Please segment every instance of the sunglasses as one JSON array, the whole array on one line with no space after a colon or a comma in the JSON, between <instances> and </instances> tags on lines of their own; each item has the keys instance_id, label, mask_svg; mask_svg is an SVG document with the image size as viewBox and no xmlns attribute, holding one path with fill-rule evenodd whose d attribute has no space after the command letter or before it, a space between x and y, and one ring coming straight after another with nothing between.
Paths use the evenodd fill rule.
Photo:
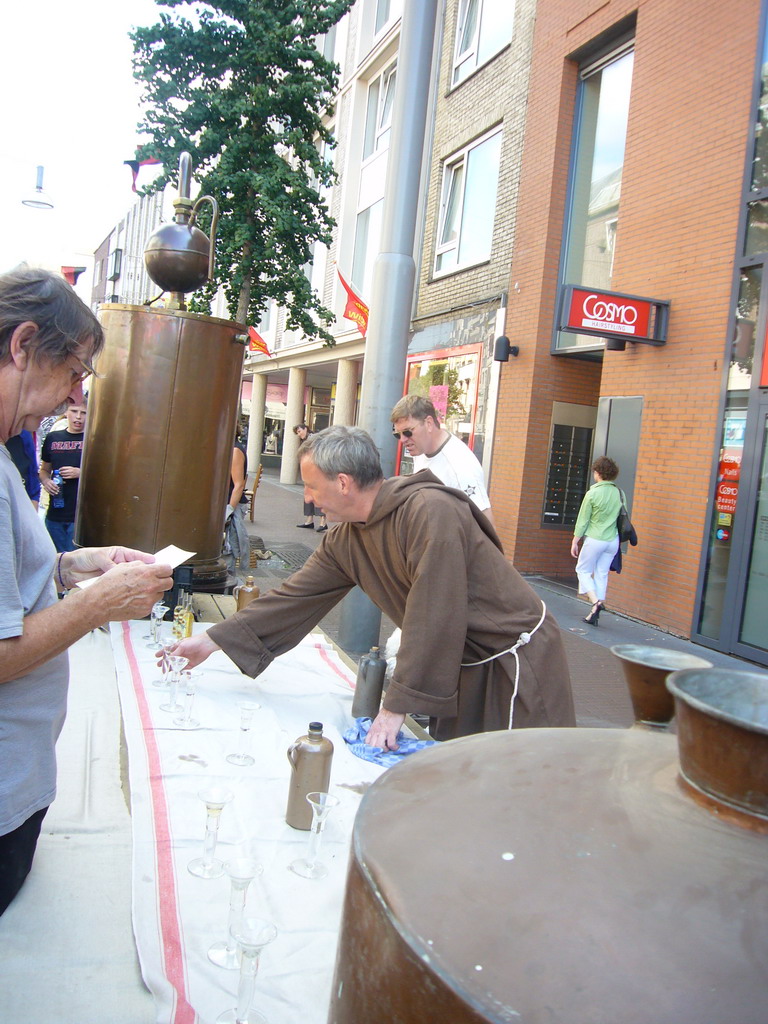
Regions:
<instances>
[{"instance_id":1,"label":"sunglasses","mask_svg":"<svg viewBox=\"0 0 768 1024\"><path fill-rule=\"evenodd\" d=\"M400 432L394 431L392 432L393 436L396 440L400 440L401 436L409 440L413 435L414 431L411 429L405 429Z\"/></svg>"}]
</instances>

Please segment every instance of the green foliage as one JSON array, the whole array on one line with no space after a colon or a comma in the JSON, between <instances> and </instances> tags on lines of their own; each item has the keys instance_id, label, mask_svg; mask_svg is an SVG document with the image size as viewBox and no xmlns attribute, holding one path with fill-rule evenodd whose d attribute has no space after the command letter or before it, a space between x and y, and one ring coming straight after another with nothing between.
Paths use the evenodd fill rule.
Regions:
<instances>
[{"instance_id":1,"label":"green foliage","mask_svg":"<svg viewBox=\"0 0 768 1024\"><path fill-rule=\"evenodd\" d=\"M163 160L164 174L151 186L153 191L175 181L180 153L189 151L200 193L215 197L220 209L216 256L216 278L224 287L232 317L248 324L258 324L269 298L287 308L287 328L334 343L326 328L334 318L311 288L305 272L315 242L330 244L334 224L320 190L334 181L333 167L324 154L334 143L324 120L340 70L317 50L314 37L327 33L349 8L354 0L203 0L155 0L160 8L183 8L188 15L161 12L159 24L133 31L135 77L142 82L146 113L138 128L151 139L139 149L138 159L154 156ZM189 307L208 311L214 288L208 287L195 295ZM206 203L198 223L206 231L209 217Z\"/></svg>"}]
</instances>

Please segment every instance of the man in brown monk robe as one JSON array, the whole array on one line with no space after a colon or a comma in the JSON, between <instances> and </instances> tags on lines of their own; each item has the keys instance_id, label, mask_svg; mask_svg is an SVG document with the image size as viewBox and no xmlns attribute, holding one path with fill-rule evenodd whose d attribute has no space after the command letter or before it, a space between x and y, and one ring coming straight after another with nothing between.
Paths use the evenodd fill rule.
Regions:
<instances>
[{"instance_id":1,"label":"man in brown monk robe","mask_svg":"<svg viewBox=\"0 0 768 1024\"><path fill-rule=\"evenodd\" d=\"M277 656L292 648L356 585L403 630L396 669L366 742L393 750L406 713L429 715L431 736L443 740L478 732L515 727L574 726L575 718L567 665L558 627L541 600L507 560L492 525L463 492L445 487L429 472L384 480L377 449L369 435L358 427L332 427L309 437L298 451L306 499L323 508L329 521L341 524L330 529L306 564L282 585L207 632L180 642L175 649L195 666L221 648L245 674L255 677Z\"/></svg>"}]
</instances>

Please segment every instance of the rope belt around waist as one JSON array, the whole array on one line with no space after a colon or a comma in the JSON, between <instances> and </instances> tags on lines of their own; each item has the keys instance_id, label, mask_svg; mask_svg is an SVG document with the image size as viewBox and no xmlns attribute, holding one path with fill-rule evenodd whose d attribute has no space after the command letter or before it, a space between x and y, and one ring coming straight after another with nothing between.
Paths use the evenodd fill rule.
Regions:
<instances>
[{"instance_id":1,"label":"rope belt around waist","mask_svg":"<svg viewBox=\"0 0 768 1024\"><path fill-rule=\"evenodd\" d=\"M515 661L515 676L512 697L511 697L508 728L512 729L513 725L514 704L518 692L520 668L518 652L519 648L529 643L544 622L546 615L546 605L542 600L542 612L540 618L534 628L529 632L522 632L517 640L511 647L478 661L466 663L461 663L461 667L475 667L500 658L508 654L513 654Z\"/></svg>"}]
</instances>

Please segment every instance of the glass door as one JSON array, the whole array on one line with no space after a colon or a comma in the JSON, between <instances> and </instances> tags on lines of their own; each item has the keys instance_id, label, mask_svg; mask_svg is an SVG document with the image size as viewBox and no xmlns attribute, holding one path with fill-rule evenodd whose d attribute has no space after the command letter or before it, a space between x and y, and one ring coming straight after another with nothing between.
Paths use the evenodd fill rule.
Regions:
<instances>
[{"instance_id":1,"label":"glass door","mask_svg":"<svg viewBox=\"0 0 768 1024\"><path fill-rule=\"evenodd\" d=\"M759 432L755 449L755 461L748 507L754 509L753 521L747 531L748 543L742 571L737 587L737 592L742 598L734 653L753 660L768 664L768 398L763 398L760 403Z\"/></svg>"}]
</instances>

